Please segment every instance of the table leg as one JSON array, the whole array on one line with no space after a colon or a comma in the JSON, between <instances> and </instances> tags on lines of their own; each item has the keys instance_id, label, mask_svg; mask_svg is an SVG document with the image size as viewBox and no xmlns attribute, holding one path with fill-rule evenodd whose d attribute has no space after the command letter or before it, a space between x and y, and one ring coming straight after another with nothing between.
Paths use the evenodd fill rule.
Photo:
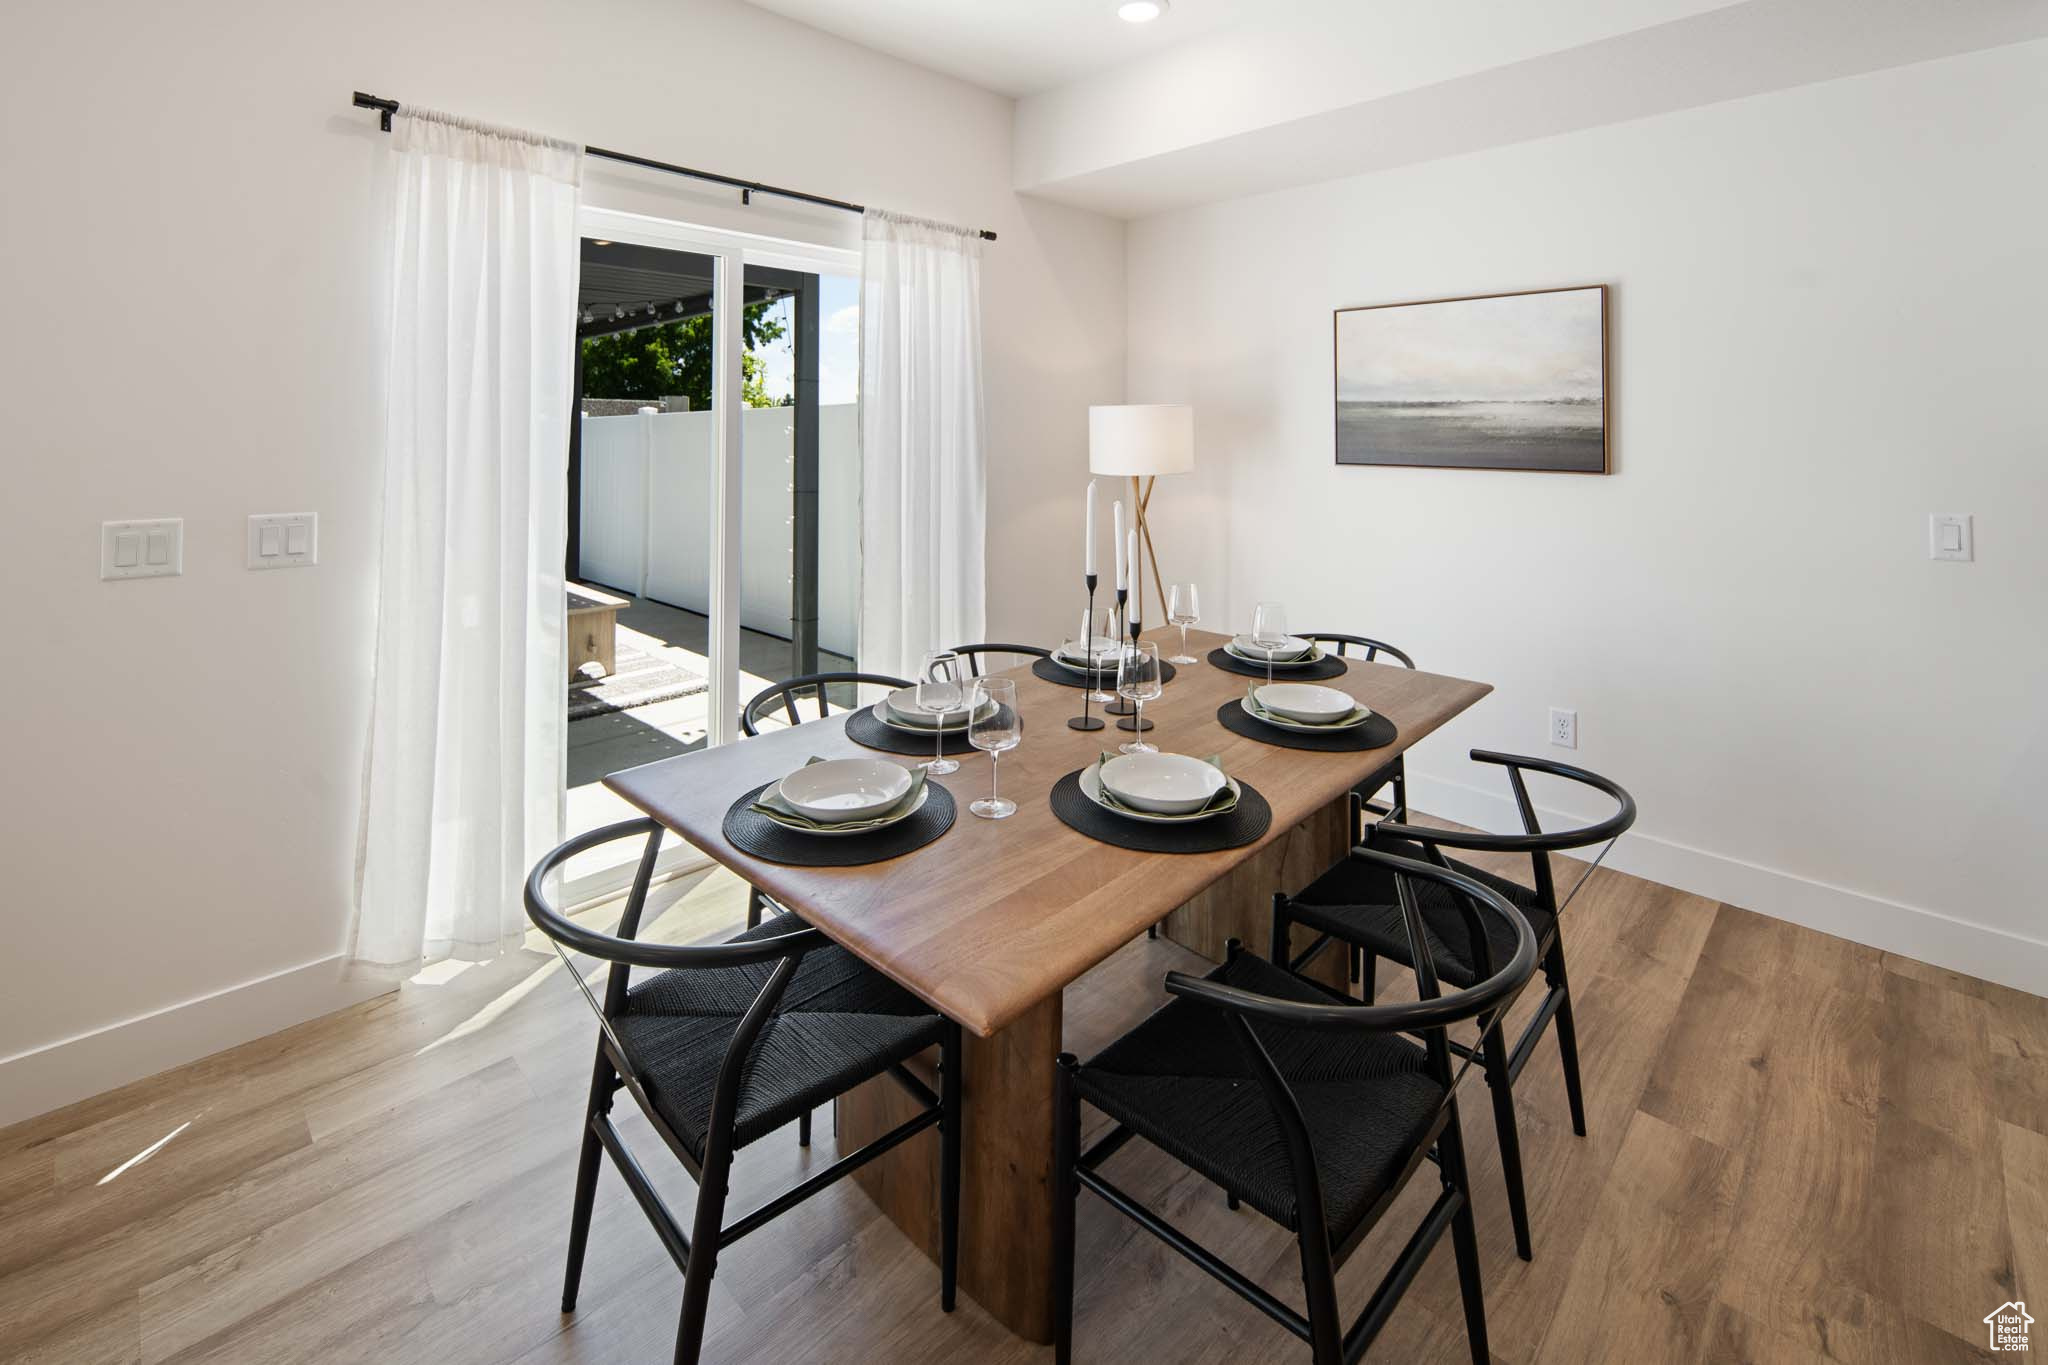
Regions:
<instances>
[{"instance_id":1,"label":"table leg","mask_svg":"<svg viewBox=\"0 0 2048 1365\"><path fill-rule=\"evenodd\" d=\"M1163 935L1212 960L1222 961L1227 940L1237 938L1260 956L1270 956L1272 895L1276 892L1299 893L1339 861L1352 845L1353 835L1349 794L1322 808L1268 844L1264 849L1170 914L1160 927ZM1309 965L1305 974L1341 989L1348 989L1348 961L1340 944L1331 946ZM1299 930L1293 947L1297 953L1311 940Z\"/></svg>"},{"instance_id":2,"label":"table leg","mask_svg":"<svg viewBox=\"0 0 2048 1365\"><path fill-rule=\"evenodd\" d=\"M964 1037L960 1288L1014 1333L1032 1342L1050 1342L1051 1182L1053 1062L1061 1047L1062 998L1055 995L991 1038ZM863 1168L853 1176L880 1208L915 1243L936 1259L938 1244L939 1143L937 1133L927 1131ZM917 1106L897 1083L884 1076L840 1097L838 1115L840 1150L851 1151L911 1117ZM911 1063L930 1082L935 1056Z\"/></svg>"}]
</instances>

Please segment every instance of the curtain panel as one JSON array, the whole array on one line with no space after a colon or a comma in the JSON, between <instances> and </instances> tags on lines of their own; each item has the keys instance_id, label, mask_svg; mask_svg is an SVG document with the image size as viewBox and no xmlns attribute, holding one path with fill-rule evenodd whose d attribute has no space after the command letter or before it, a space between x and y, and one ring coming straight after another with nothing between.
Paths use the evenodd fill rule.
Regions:
<instances>
[{"instance_id":1,"label":"curtain panel","mask_svg":"<svg viewBox=\"0 0 2048 1365\"><path fill-rule=\"evenodd\" d=\"M985 431L982 385L978 234L869 208L864 221L860 372L860 427L862 460L860 658L862 668L911 677L926 651L981 640L985 632Z\"/></svg>"},{"instance_id":2,"label":"curtain panel","mask_svg":"<svg viewBox=\"0 0 2048 1365\"><path fill-rule=\"evenodd\" d=\"M351 955L358 963L405 973L440 957L487 958L522 940L521 888L526 869L559 840L564 800L566 458L571 415L579 243L576 213L583 152L573 145L409 108L395 117L390 141L391 269L373 713L368 740Z\"/></svg>"}]
</instances>

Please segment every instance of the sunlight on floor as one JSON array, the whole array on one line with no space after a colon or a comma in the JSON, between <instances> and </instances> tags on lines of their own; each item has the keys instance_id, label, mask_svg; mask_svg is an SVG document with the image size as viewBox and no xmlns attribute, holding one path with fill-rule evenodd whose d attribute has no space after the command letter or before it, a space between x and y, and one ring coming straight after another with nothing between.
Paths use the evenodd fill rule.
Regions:
<instances>
[{"instance_id":1,"label":"sunlight on floor","mask_svg":"<svg viewBox=\"0 0 2048 1365\"><path fill-rule=\"evenodd\" d=\"M176 1137L192 1125L195 1120L188 1120L110 1171L96 1183L101 1186L108 1184L130 1169L148 1160Z\"/></svg>"},{"instance_id":2,"label":"sunlight on floor","mask_svg":"<svg viewBox=\"0 0 2048 1365\"><path fill-rule=\"evenodd\" d=\"M462 973L478 964L474 962L458 960L450 958L430 965L409 979L409 984L424 986L438 986L447 984Z\"/></svg>"}]
</instances>

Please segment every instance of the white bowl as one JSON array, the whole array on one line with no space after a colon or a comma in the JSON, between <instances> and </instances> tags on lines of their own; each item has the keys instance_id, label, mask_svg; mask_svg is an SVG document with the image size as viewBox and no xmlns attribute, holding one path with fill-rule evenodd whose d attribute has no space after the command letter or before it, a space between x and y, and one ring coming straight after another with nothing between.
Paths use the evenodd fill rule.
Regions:
<instances>
[{"instance_id":1,"label":"white bowl","mask_svg":"<svg viewBox=\"0 0 2048 1365\"><path fill-rule=\"evenodd\" d=\"M1138 753L1118 756L1100 765L1101 781L1118 800L1138 809L1166 814L1185 814L1199 809L1228 784L1225 775L1213 764L1189 756L1166 753Z\"/></svg>"},{"instance_id":2,"label":"white bowl","mask_svg":"<svg viewBox=\"0 0 2048 1365\"><path fill-rule=\"evenodd\" d=\"M1096 636L1086 643L1076 640L1064 641L1055 652L1057 656L1077 664L1092 664L1111 660L1118 651L1120 642L1107 636Z\"/></svg>"},{"instance_id":3,"label":"white bowl","mask_svg":"<svg viewBox=\"0 0 2048 1365\"><path fill-rule=\"evenodd\" d=\"M1309 724L1333 723L1349 715L1358 704L1351 696L1335 688L1306 683L1274 683L1257 687L1254 692L1258 702L1276 715Z\"/></svg>"},{"instance_id":4,"label":"white bowl","mask_svg":"<svg viewBox=\"0 0 2048 1365\"><path fill-rule=\"evenodd\" d=\"M780 782L780 795L793 808L813 820L830 821L874 817L902 800L910 791L911 775L903 766L883 760L841 759L810 764L787 775Z\"/></svg>"}]
</instances>

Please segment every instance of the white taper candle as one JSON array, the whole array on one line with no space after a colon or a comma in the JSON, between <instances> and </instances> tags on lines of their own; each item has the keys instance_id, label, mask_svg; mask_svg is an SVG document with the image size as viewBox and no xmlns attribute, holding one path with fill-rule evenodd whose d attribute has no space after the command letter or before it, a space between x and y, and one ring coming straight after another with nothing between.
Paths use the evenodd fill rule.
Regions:
<instances>
[{"instance_id":1,"label":"white taper candle","mask_svg":"<svg viewBox=\"0 0 2048 1365\"><path fill-rule=\"evenodd\" d=\"M1120 499L1113 503L1113 548L1115 559L1115 588L1120 591L1128 590L1128 567L1125 552L1125 529L1122 503Z\"/></svg>"},{"instance_id":2,"label":"white taper candle","mask_svg":"<svg viewBox=\"0 0 2048 1365\"><path fill-rule=\"evenodd\" d=\"M1096 505L1096 480L1091 478L1087 486L1084 549L1084 576L1092 577L1096 574L1095 557L1096 529L1095 525Z\"/></svg>"},{"instance_id":3,"label":"white taper candle","mask_svg":"<svg viewBox=\"0 0 2048 1365\"><path fill-rule=\"evenodd\" d=\"M1138 571L1138 544L1135 528L1127 533L1127 543L1126 556L1132 578L1136 578ZM1134 605L1133 612L1135 620L1136 609Z\"/></svg>"}]
</instances>

